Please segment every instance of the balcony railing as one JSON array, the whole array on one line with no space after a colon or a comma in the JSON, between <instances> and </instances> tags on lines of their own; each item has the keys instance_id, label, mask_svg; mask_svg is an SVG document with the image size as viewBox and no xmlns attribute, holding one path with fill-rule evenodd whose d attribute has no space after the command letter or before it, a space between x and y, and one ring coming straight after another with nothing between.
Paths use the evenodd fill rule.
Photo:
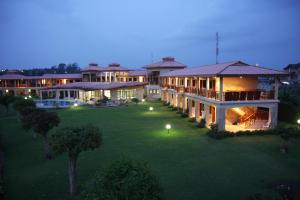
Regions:
<instances>
[{"instance_id":1,"label":"balcony railing","mask_svg":"<svg viewBox=\"0 0 300 200\"><path fill-rule=\"evenodd\" d=\"M192 87L176 86L172 85L162 84L161 86L165 88L172 89L173 89L178 93L184 93L193 94L199 96L201 96L216 100L229 101L239 101L260 100L268 100L275 99L275 92L273 91L253 90L255 91L230 91L222 92L222 99L220 99L221 96L219 91L211 90L206 90L205 88L199 89Z\"/></svg>"},{"instance_id":2,"label":"balcony railing","mask_svg":"<svg viewBox=\"0 0 300 200\"><path fill-rule=\"evenodd\" d=\"M223 100L226 101L239 101L256 100L268 100L275 99L275 92L273 91L267 91L258 90L254 91L229 91L223 92Z\"/></svg>"}]
</instances>

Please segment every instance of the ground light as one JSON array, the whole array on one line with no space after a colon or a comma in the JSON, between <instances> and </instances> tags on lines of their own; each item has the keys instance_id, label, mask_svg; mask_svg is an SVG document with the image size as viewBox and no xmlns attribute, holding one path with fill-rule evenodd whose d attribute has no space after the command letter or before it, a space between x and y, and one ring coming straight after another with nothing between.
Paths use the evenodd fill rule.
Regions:
<instances>
[{"instance_id":1,"label":"ground light","mask_svg":"<svg viewBox=\"0 0 300 200\"><path fill-rule=\"evenodd\" d=\"M145 102L145 99L142 99L142 102Z\"/></svg>"},{"instance_id":2,"label":"ground light","mask_svg":"<svg viewBox=\"0 0 300 200\"><path fill-rule=\"evenodd\" d=\"M300 119L298 119L297 121L299 128L300 126Z\"/></svg>"},{"instance_id":3,"label":"ground light","mask_svg":"<svg viewBox=\"0 0 300 200\"><path fill-rule=\"evenodd\" d=\"M149 111L153 111L155 109L153 107L149 107Z\"/></svg>"},{"instance_id":4,"label":"ground light","mask_svg":"<svg viewBox=\"0 0 300 200\"><path fill-rule=\"evenodd\" d=\"M79 105L76 103L74 103L74 106L77 107Z\"/></svg>"},{"instance_id":5,"label":"ground light","mask_svg":"<svg viewBox=\"0 0 300 200\"><path fill-rule=\"evenodd\" d=\"M27 97L32 98L32 96L30 95Z\"/></svg>"},{"instance_id":6,"label":"ground light","mask_svg":"<svg viewBox=\"0 0 300 200\"><path fill-rule=\"evenodd\" d=\"M25 100L27 100L27 97L24 97Z\"/></svg>"},{"instance_id":7,"label":"ground light","mask_svg":"<svg viewBox=\"0 0 300 200\"><path fill-rule=\"evenodd\" d=\"M171 128L171 125L170 124L166 124L166 126L165 126L168 132L168 135Z\"/></svg>"}]
</instances>

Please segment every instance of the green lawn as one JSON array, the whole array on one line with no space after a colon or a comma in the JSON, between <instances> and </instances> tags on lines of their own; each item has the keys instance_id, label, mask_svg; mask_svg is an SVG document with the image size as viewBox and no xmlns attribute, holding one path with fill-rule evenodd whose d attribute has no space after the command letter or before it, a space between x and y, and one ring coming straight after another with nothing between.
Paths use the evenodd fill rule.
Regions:
<instances>
[{"instance_id":1,"label":"green lawn","mask_svg":"<svg viewBox=\"0 0 300 200\"><path fill-rule=\"evenodd\" d=\"M132 105L128 107L112 108L79 108L67 109L58 111L62 121L61 126L91 123L98 126L103 134L103 146L98 150L82 153L78 162L78 181L82 184L94 176L95 172L101 170L115 160L125 157L141 161L147 161L151 169L160 179L168 199L173 200L247 199L249 195L258 192L268 195L272 194L271 183L283 180L300 181L300 139L289 140L289 154L283 155L278 149L283 140L276 136L250 136L230 138L219 140L215 140L208 137L205 129L200 129L168 108L157 102L140 105ZM6 165L5 176L7 196L8 200L28 199L32 200L43 199L52 200L69 199L67 192L67 156L60 156L50 161L44 160L43 155L42 141L33 139L30 133L23 131L16 117L12 116L6 117L0 118L0 129L6 153ZM169 136L164 128L167 123L171 123L172 127ZM150 105L154 107L154 112L147 111Z\"/></svg>"}]
</instances>

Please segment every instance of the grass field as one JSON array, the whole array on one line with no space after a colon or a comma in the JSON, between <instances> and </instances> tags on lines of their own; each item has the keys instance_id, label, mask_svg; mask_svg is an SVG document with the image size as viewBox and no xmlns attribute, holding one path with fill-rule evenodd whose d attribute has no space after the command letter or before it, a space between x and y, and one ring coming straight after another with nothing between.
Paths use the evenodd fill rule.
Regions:
<instances>
[{"instance_id":1,"label":"grass field","mask_svg":"<svg viewBox=\"0 0 300 200\"><path fill-rule=\"evenodd\" d=\"M112 162L123 157L135 160L148 162L151 169L160 179L166 194L167 199L174 200L248 199L250 194L259 192L268 195L272 195L273 191L271 187L272 183L279 181L300 181L300 139L289 140L289 153L285 155L279 151L279 146L283 143L282 139L276 136L247 136L215 140L208 137L205 129L196 128L194 124L183 118L158 102L143 104L117 108L72 108L58 111L62 121L60 127L68 125L75 125L90 123L97 125L103 133L103 146L98 150L82 153L78 161L78 180L80 184L86 183L95 173L106 167ZM0 130L6 154L6 163L5 176L7 199L12 200L26 199L31 200L43 199L48 200L57 200L70 199L67 194L67 156L59 156L50 161L44 160L43 155L42 141L33 139L30 132L26 132L20 127L20 123L14 115L6 117L0 117ZM172 127L169 136L164 128L167 123L171 123ZM154 112L147 111L150 105L154 107Z\"/></svg>"}]
</instances>

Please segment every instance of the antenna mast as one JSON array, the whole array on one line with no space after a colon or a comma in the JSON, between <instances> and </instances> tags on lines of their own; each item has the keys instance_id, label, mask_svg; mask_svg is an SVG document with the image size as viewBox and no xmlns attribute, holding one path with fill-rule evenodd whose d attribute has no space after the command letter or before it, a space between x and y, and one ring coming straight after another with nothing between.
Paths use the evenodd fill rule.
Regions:
<instances>
[{"instance_id":1,"label":"antenna mast","mask_svg":"<svg viewBox=\"0 0 300 200\"><path fill-rule=\"evenodd\" d=\"M151 63L153 63L154 62L153 57L153 52L151 52L150 59L151 59Z\"/></svg>"},{"instance_id":2,"label":"antenna mast","mask_svg":"<svg viewBox=\"0 0 300 200\"><path fill-rule=\"evenodd\" d=\"M219 35L217 31L216 34L216 64L218 64L218 60L219 50Z\"/></svg>"}]
</instances>

